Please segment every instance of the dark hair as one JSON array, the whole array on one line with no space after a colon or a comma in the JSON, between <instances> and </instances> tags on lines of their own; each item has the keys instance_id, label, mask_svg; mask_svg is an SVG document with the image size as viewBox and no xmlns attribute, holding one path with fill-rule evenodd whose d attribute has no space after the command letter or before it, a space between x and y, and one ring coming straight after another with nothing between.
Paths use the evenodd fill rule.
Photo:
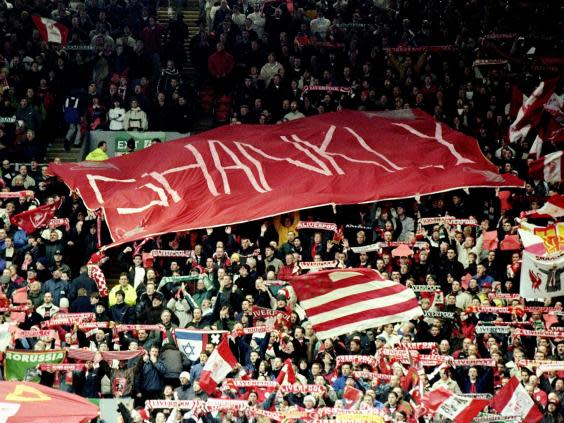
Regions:
<instances>
[{"instance_id":1,"label":"dark hair","mask_svg":"<svg viewBox=\"0 0 564 423\"><path fill-rule=\"evenodd\" d=\"M104 146L105 145L107 145L107 142L105 141L100 141L98 144L98 148L100 148Z\"/></svg>"}]
</instances>

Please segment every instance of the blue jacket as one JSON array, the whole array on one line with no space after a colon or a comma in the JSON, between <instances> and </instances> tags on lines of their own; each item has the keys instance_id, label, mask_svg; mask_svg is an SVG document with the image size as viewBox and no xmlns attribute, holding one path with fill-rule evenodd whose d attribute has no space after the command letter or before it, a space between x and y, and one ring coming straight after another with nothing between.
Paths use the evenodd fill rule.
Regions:
<instances>
[{"instance_id":1,"label":"blue jacket","mask_svg":"<svg viewBox=\"0 0 564 423\"><path fill-rule=\"evenodd\" d=\"M49 279L44 283L42 291L45 293L50 292L53 297L53 303L59 307L61 298L68 297L69 284L61 279Z\"/></svg>"},{"instance_id":2,"label":"blue jacket","mask_svg":"<svg viewBox=\"0 0 564 423\"><path fill-rule=\"evenodd\" d=\"M160 360L155 363L149 360L143 364L141 376L141 391L146 393L151 392L162 391L164 387L163 382L163 378L167 370L163 363Z\"/></svg>"}]
</instances>

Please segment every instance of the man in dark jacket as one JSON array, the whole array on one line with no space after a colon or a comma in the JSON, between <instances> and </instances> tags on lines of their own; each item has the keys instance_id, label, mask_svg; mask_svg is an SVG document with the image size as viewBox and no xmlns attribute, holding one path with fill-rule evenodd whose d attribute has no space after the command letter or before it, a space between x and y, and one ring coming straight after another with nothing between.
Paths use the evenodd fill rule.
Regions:
<instances>
[{"instance_id":1,"label":"man in dark jacket","mask_svg":"<svg viewBox=\"0 0 564 423\"><path fill-rule=\"evenodd\" d=\"M71 303L77 298L78 292L80 288L84 288L86 291L88 296L94 292L97 292L98 290L96 283L88 276L88 267L83 265L80 269L80 273L79 276L72 280L69 289L69 300Z\"/></svg>"},{"instance_id":2,"label":"man in dark jacket","mask_svg":"<svg viewBox=\"0 0 564 423\"><path fill-rule=\"evenodd\" d=\"M101 392L101 379L105 376L108 365L106 363L100 361L101 357L96 357L93 362L91 361L86 361L85 370L78 372L73 372L73 384L74 392L79 395L86 398L98 398Z\"/></svg>"},{"instance_id":3,"label":"man in dark jacket","mask_svg":"<svg viewBox=\"0 0 564 423\"><path fill-rule=\"evenodd\" d=\"M116 294L116 304L110 307L110 319L116 323L125 324L130 324L135 323L135 313L134 308L127 305L124 301L125 297L125 293L122 291L118 291Z\"/></svg>"},{"instance_id":4,"label":"man in dark jacket","mask_svg":"<svg viewBox=\"0 0 564 423\"><path fill-rule=\"evenodd\" d=\"M138 378L136 378L137 392L138 392L137 396L145 400L150 399L158 399L160 396L164 386L163 382L163 378L167 370L164 364L159 359L159 348L156 346L152 346L149 351L149 353L143 356L143 361L144 363Z\"/></svg>"}]
</instances>

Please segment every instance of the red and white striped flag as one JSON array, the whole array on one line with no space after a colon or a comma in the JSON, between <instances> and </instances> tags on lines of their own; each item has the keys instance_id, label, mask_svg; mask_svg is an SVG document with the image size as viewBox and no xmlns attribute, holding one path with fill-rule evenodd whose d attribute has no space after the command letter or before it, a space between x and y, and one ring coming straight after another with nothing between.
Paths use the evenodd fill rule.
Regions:
<instances>
[{"instance_id":1,"label":"red and white striped flag","mask_svg":"<svg viewBox=\"0 0 564 423\"><path fill-rule=\"evenodd\" d=\"M42 39L45 41L50 42L61 44L66 44L68 35L68 28L62 24L57 22L54 20L34 15L32 19L38 30Z\"/></svg>"},{"instance_id":2,"label":"red and white striped flag","mask_svg":"<svg viewBox=\"0 0 564 423\"><path fill-rule=\"evenodd\" d=\"M508 383L500 389L491 401L490 407L497 411L503 416L518 416L523 419L523 423L537 423L541 421L543 416L528 393L520 383L516 377L512 377Z\"/></svg>"},{"instance_id":3,"label":"red and white striped flag","mask_svg":"<svg viewBox=\"0 0 564 423\"><path fill-rule=\"evenodd\" d=\"M454 394L453 392L441 387L426 393L421 399L422 409L429 414L438 414L446 418L451 420L455 423L466 423L472 421L473 418L489 404L489 400L476 398L466 397Z\"/></svg>"},{"instance_id":4,"label":"red and white striped flag","mask_svg":"<svg viewBox=\"0 0 564 423\"><path fill-rule=\"evenodd\" d=\"M229 345L228 337L223 337L222 340L214 350L207 361L201 374L199 383L202 389L209 394L211 394L215 391L217 387L234 368L237 364L237 360L231 351Z\"/></svg>"},{"instance_id":5,"label":"red and white striped flag","mask_svg":"<svg viewBox=\"0 0 564 423\"><path fill-rule=\"evenodd\" d=\"M298 295L301 306L305 311L316 332L319 339L323 339L348 333L377 327L385 324L411 320L423 314L413 291L400 284L388 280L382 277L379 272L371 269L337 269L308 274L296 277L292 281L293 288Z\"/></svg>"},{"instance_id":6,"label":"red and white striped flag","mask_svg":"<svg viewBox=\"0 0 564 423\"><path fill-rule=\"evenodd\" d=\"M544 104L548 102L557 86L558 78L542 81L534 91L523 103L514 122L510 125L509 134L510 142L519 142L527 136L531 128L538 127L544 112Z\"/></svg>"},{"instance_id":7,"label":"red and white striped flag","mask_svg":"<svg viewBox=\"0 0 564 423\"><path fill-rule=\"evenodd\" d=\"M553 195L549 197L544 205L538 209L525 212L521 212L521 217L538 218L558 218L564 216L564 195L559 194L557 195Z\"/></svg>"},{"instance_id":8,"label":"red and white striped flag","mask_svg":"<svg viewBox=\"0 0 564 423\"><path fill-rule=\"evenodd\" d=\"M284 364L279 373L277 377L277 383L281 385L286 383L293 384L297 381L294 369L292 363L291 359L287 359Z\"/></svg>"},{"instance_id":9,"label":"red and white striped flag","mask_svg":"<svg viewBox=\"0 0 564 423\"><path fill-rule=\"evenodd\" d=\"M556 151L530 163L528 172L530 177L536 180L543 180L549 183L558 183L563 181L563 175L562 171L563 167L564 156L562 151Z\"/></svg>"}]
</instances>

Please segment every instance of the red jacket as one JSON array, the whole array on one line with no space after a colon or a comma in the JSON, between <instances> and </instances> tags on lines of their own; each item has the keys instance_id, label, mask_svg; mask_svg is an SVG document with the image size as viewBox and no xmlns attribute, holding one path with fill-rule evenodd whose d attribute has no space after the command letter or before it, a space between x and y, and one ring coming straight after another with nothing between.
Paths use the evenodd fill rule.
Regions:
<instances>
[{"instance_id":1,"label":"red jacket","mask_svg":"<svg viewBox=\"0 0 564 423\"><path fill-rule=\"evenodd\" d=\"M213 77L218 78L223 77L229 75L232 71L234 67L235 62L233 56L226 51L222 50L223 51L216 52L211 55L208 60L208 69L210 73Z\"/></svg>"}]
</instances>

